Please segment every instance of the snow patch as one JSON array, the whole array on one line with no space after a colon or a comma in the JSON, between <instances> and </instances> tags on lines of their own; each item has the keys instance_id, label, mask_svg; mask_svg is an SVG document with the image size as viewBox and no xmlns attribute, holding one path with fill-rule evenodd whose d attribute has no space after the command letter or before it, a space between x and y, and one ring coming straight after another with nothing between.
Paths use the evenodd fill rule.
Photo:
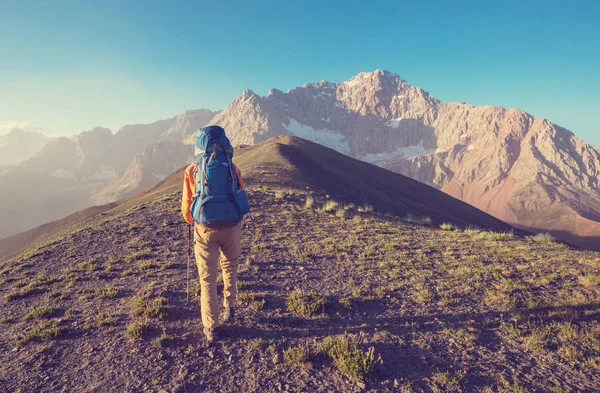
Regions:
<instances>
[{"instance_id":1,"label":"snow patch","mask_svg":"<svg viewBox=\"0 0 600 393\"><path fill-rule=\"evenodd\" d=\"M475 149L476 147L476 146L472 144L468 146L466 150L469 151L471 151Z\"/></svg>"},{"instance_id":2,"label":"snow patch","mask_svg":"<svg viewBox=\"0 0 600 393\"><path fill-rule=\"evenodd\" d=\"M56 169L50 172L51 177L52 176L61 179L73 179L74 177L74 172L72 171L67 170L63 169Z\"/></svg>"},{"instance_id":3,"label":"snow patch","mask_svg":"<svg viewBox=\"0 0 600 393\"><path fill-rule=\"evenodd\" d=\"M400 148L395 151L388 153L369 153L359 158L359 159L367 162L374 163L385 161L414 157L428 155L438 152L438 149L426 149L424 146L423 148L422 141L417 145L413 145Z\"/></svg>"},{"instance_id":4,"label":"snow patch","mask_svg":"<svg viewBox=\"0 0 600 393\"><path fill-rule=\"evenodd\" d=\"M114 168L105 166L101 166L99 171L98 171L94 173L90 176L84 176L82 180L85 181L96 181L109 180L115 177L116 175L116 171Z\"/></svg>"},{"instance_id":5,"label":"snow patch","mask_svg":"<svg viewBox=\"0 0 600 393\"><path fill-rule=\"evenodd\" d=\"M345 155L350 155L350 148L348 144L347 138L343 135L335 131L327 129L320 129L316 130L309 126L298 123L295 119L290 118L290 124L286 127L284 123L284 128L292 134L299 137L309 140L333 149Z\"/></svg>"},{"instance_id":6,"label":"snow patch","mask_svg":"<svg viewBox=\"0 0 600 393\"><path fill-rule=\"evenodd\" d=\"M391 127L395 129L399 127L401 122L404 119L402 118L396 118L398 119L393 119L386 122L386 125Z\"/></svg>"}]
</instances>

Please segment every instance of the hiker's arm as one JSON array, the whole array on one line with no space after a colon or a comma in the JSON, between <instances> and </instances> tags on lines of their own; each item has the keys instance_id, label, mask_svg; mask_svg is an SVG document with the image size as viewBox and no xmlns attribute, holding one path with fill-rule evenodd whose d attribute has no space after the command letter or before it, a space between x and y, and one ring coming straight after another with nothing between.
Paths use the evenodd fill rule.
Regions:
<instances>
[{"instance_id":1,"label":"hiker's arm","mask_svg":"<svg viewBox=\"0 0 600 393\"><path fill-rule=\"evenodd\" d=\"M241 172L237 166L235 165L234 164L234 168L238 183L240 189L244 189L245 187L245 185L242 177Z\"/></svg>"},{"instance_id":2,"label":"hiker's arm","mask_svg":"<svg viewBox=\"0 0 600 393\"><path fill-rule=\"evenodd\" d=\"M181 210L184 218L191 226L194 222L191 214L190 209L193 199L193 194L192 187L194 183L191 172L192 172L192 165L185 170L184 177L182 196L182 201Z\"/></svg>"}]
</instances>

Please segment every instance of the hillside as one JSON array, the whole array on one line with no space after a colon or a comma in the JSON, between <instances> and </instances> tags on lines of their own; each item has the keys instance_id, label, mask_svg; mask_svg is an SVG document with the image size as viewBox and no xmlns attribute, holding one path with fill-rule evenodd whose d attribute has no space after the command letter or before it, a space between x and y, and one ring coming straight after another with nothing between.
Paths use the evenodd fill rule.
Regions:
<instances>
[{"instance_id":1,"label":"hillside","mask_svg":"<svg viewBox=\"0 0 600 393\"><path fill-rule=\"evenodd\" d=\"M600 254L575 251L542 237L521 239L507 233L443 230L364 212L369 209L338 206L330 212L323 211L328 198L308 191L273 192L251 183L250 196L254 210L244 224L243 269L240 286L242 303L235 322L222 329L222 340L207 348L203 340L196 297L187 305L185 299L186 228L179 215L179 193L161 193L128 208L95 217L59 239L0 266L1 323L0 382L7 391L121 391L230 392L323 391L486 392L597 391L600 374L598 309ZM319 349L328 338L347 334L362 352L373 346L374 358L383 360L363 382L349 376ZM296 291L313 292L325 302L310 316L296 315L285 302ZM308 348L307 360L290 348ZM306 193L311 193L314 203L307 208Z\"/></svg>"},{"instance_id":2,"label":"hillside","mask_svg":"<svg viewBox=\"0 0 600 393\"><path fill-rule=\"evenodd\" d=\"M600 153L567 130L546 119L535 117L525 111L494 106L475 106L462 102L442 102L421 88L413 86L394 73L384 70L359 73L349 80L338 83L323 81L308 84L283 92L273 88L266 97L247 90L208 123L224 126L235 144L254 144L278 135L296 135L330 147L350 156L405 175L437 188L514 226L533 231L549 231L559 238L584 247L600 249Z\"/></svg>"},{"instance_id":3,"label":"hillside","mask_svg":"<svg viewBox=\"0 0 600 393\"><path fill-rule=\"evenodd\" d=\"M333 150L297 137L276 137L255 146L236 149L234 160L243 172L245 180L265 187L303 190L310 189L358 205L367 204L381 213L393 214L402 217L410 217L414 220L428 220L435 224L447 222L464 227L470 226L505 231L512 230L510 226L474 208L419 182L343 155ZM178 171L150 189L111 204L87 209L62 219L5 239L0 239L0 260L12 256L24 249L46 239L50 236L86 219L92 215L112 209L119 212L142 200L146 200L162 192L172 192L181 189L182 171Z\"/></svg>"},{"instance_id":4,"label":"hillside","mask_svg":"<svg viewBox=\"0 0 600 393\"><path fill-rule=\"evenodd\" d=\"M445 204L453 200L440 192L417 183L431 194L424 194L420 204L408 198L414 180L406 179L397 204L376 196L402 176L383 171L390 183L386 185L373 169L363 176L364 164L301 139L285 137L236 151L236 161L246 175L253 212L244 221L240 305L235 321L223 328L220 341L208 348L202 336L197 296L187 305L185 292L187 228L179 213L181 172L97 215L61 226L63 230L14 259L0 263L0 385L7 391L169 392L386 391L417 392L591 392L600 390L600 326L597 321L600 296L600 253L576 251L545 236L519 237L511 233L433 224L434 220L452 218L444 204L431 211L432 221L417 216L422 206L435 200ZM337 199L331 191L342 188L355 200L373 198L374 212L368 204ZM497 222L482 213L477 217L468 205L457 219L464 221L488 217L489 226ZM383 183L371 195L358 193L363 183ZM374 368L362 379L363 368L351 367L358 357ZM334 165L340 160L357 172L351 179ZM381 215L385 208L410 210L415 215ZM307 164L307 157L319 157L323 168L320 173ZM295 304L314 310L307 314L297 314ZM191 288L196 292L198 281L194 273ZM331 353L332 337L340 346ZM354 343L344 348L343 337Z\"/></svg>"}]
</instances>

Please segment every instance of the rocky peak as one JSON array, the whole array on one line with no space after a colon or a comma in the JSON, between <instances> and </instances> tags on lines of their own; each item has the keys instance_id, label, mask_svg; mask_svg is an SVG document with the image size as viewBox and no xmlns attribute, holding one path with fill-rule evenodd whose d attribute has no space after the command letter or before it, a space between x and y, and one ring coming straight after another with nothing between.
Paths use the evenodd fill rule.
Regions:
<instances>
[{"instance_id":1,"label":"rocky peak","mask_svg":"<svg viewBox=\"0 0 600 393\"><path fill-rule=\"evenodd\" d=\"M409 116L421 116L430 109L438 105L439 101L421 89L410 85L396 74L385 70L378 69L372 72L364 72L340 84L337 90L337 99L342 102L345 108L364 116L370 114L378 116L385 120L391 120Z\"/></svg>"}]
</instances>

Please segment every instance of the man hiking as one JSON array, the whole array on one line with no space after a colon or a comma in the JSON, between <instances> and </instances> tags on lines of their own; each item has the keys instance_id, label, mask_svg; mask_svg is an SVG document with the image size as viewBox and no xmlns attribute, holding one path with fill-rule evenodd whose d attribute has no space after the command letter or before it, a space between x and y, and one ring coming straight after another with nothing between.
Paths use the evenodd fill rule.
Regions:
<instances>
[{"instance_id":1,"label":"man hiking","mask_svg":"<svg viewBox=\"0 0 600 393\"><path fill-rule=\"evenodd\" d=\"M244 215L250 211L244 188L244 183L239 169L232 163L233 149L222 127L212 125L199 129L197 136L195 150L195 161L185 169L182 200L182 215L189 225L194 225L194 248L201 286L201 312L205 335L209 344L217 338L215 330L219 325L219 306L217 294L217 281L219 258L223 275L224 291L224 312L221 319L226 322L233 318L237 299L237 281L238 267L241 251L241 222Z\"/></svg>"}]
</instances>

